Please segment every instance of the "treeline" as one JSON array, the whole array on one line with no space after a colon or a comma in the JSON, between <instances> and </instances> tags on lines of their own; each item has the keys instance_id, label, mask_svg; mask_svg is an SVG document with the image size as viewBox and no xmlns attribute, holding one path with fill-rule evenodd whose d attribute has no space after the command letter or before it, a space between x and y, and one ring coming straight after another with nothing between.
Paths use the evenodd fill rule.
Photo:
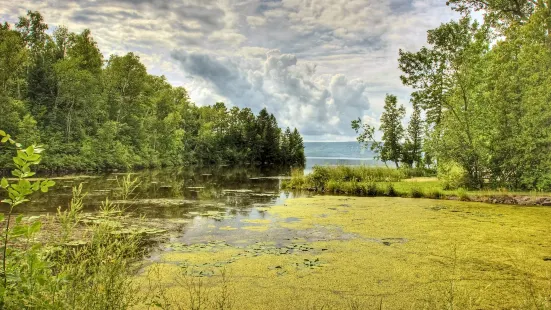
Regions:
<instances>
[{"instance_id":1,"label":"treeline","mask_svg":"<svg viewBox=\"0 0 551 310\"><path fill-rule=\"evenodd\" d=\"M453 174L460 184L473 188L489 187L530 190L551 190L551 3L547 1L515 0L490 1L472 0L449 0L448 5L463 15L459 20L446 23L435 29L428 31L428 45L417 51L399 51L399 65L403 73L401 77L403 84L414 88L411 98L413 106L423 112L423 124L422 155L434 158L441 175ZM396 136L393 131L396 127L382 120L385 145L392 149ZM469 16L474 11L481 11L485 19L480 23ZM395 148L388 158L395 158ZM367 137L372 128L367 126ZM387 113L396 114L390 109Z\"/></svg>"},{"instance_id":2,"label":"treeline","mask_svg":"<svg viewBox=\"0 0 551 310\"><path fill-rule=\"evenodd\" d=\"M172 87L164 77L150 75L138 57L131 52L123 56L112 55L106 62L88 29L77 35L62 27L56 28L50 36L47 32L48 28L39 12L30 12L15 25L0 24L0 128L13 136L23 145L42 144L48 149L41 166L54 170L121 169L155 167L188 164L271 164L301 166L305 163L303 141L297 129L281 131L274 116L264 109L256 116L249 108L227 108L224 103L199 107L192 102L183 87ZM5 150L0 155L0 168L8 166L12 159Z\"/></svg>"}]
</instances>

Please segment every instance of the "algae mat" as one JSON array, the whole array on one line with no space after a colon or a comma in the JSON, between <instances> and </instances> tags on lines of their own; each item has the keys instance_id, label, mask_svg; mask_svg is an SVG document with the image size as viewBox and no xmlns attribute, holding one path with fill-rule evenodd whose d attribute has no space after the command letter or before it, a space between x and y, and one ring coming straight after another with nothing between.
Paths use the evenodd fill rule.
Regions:
<instances>
[{"instance_id":1,"label":"algae mat","mask_svg":"<svg viewBox=\"0 0 551 310\"><path fill-rule=\"evenodd\" d=\"M154 296L156 305L164 308L285 309L543 309L550 306L551 280L551 208L507 206L465 202L396 198L362 198L322 196L288 200L284 206L276 206L269 209L270 221L257 221L255 225L266 228L248 234L242 245L221 240L200 244L191 244L162 255L160 261L147 267L137 279L144 292ZM267 243L273 233L275 241Z\"/></svg>"}]
</instances>

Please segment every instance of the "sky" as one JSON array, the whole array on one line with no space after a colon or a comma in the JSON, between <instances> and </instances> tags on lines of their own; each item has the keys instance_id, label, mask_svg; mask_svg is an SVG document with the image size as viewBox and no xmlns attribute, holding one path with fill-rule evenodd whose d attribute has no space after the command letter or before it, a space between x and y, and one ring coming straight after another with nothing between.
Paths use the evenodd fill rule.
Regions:
<instances>
[{"instance_id":1,"label":"sky","mask_svg":"<svg viewBox=\"0 0 551 310\"><path fill-rule=\"evenodd\" d=\"M408 99L412 90L401 85L397 59L399 49L414 51L426 44L426 31L458 17L442 0L88 0L0 0L0 21L14 22L28 10L40 11L51 30L63 24L75 33L89 28L106 59L112 54L137 53L152 75L165 75L172 85L185 87L196 104L207 105L222 101L229 106L248 107L256 112L265 107L275 115L281 127L297 127L306 141L353 141L356 136L349 123L357 118L376 126L383 110L385 94L390 93L397 95L400 103L405 105L409 116L412 109Z\"/></svg>"}]
</instances>

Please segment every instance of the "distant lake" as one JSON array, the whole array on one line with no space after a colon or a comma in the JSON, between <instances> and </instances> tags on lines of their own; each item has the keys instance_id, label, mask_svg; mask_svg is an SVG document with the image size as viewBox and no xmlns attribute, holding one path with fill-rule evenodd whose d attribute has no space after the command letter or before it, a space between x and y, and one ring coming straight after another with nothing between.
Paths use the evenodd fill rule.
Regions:
<instances>
[{"instance_id":1,"label":"distant lake","mask_svg":"<svg viewBox=\"0 0 551 310\"><path fill-rule=\"evenodd\" d=\"M306 159L306 172L310 171L314 165L375 165L377 166L384 165L383 163L374 159L375 154L371 150L362 148L360 144L354 140L350 142L304 142Z\"/></svg>"}]
</instances>

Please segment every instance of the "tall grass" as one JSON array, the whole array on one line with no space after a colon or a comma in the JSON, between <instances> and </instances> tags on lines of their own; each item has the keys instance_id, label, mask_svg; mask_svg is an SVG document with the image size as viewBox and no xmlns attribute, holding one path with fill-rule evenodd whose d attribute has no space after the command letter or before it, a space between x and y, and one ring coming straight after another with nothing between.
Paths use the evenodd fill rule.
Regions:
<instances>
[{"instance_id":1,"label":"tall grass","mask_svg":"<svg viewBox=\"0 0 551 310\"><path fill-rule=\"evenodd\" d=\"M338 192L337 190L347 193L360 192L367 192L360 188L368 183L381 182L398 182L405 178L409 177L405 170L380 167L356 166L314 166L312 173L305 176L301 170L293 170L291 173L291 179L283 184L285 188L294 189L313 189L320 191Z\"/></svg>"}]
</instances>

